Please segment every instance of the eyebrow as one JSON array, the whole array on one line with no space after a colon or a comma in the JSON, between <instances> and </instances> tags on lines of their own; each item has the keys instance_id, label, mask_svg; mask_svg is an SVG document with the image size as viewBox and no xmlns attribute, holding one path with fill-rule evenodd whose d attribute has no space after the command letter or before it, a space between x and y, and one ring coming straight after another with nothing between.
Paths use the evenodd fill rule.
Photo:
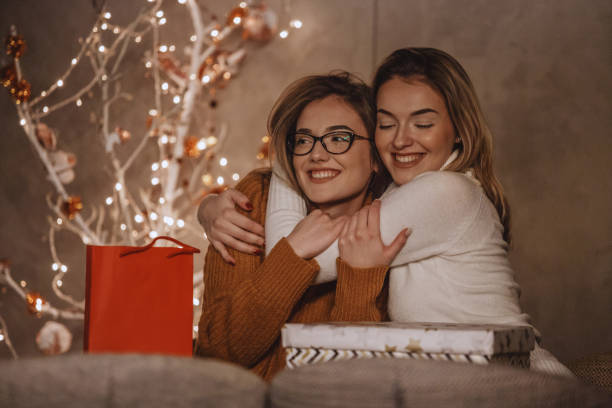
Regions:
<instances>
[{"instance_id":1,"label":"eyebrow","mask_svg":"<svg viewBox=\"0 0 612 408\"><path fill-rule=\"evenodd\" d=\"M325 129L326 132L329 132L337 130L347 130L353 132L355 132L351 128L345 125L332 125L334 126L330 126ZM301 132L308 133L312 133L312 130L307 128L300 128L295 131L298 133L303 133Z\"/></svg>"},{"instance_id":2,"label":"eyebrow","mask_svg":"<svg viewBox=\"0 0 612 408\"><path fill-rule=\"evenodd\" d=\"M413 112L409 115L412 117L422 115L428 113L439 113L439 112L431 108L425 108ZM395 115L388 111L383 109L379 109L378 108L377 113L381 113L390 116L395 117Z\"/></svg>"}]
</instances>

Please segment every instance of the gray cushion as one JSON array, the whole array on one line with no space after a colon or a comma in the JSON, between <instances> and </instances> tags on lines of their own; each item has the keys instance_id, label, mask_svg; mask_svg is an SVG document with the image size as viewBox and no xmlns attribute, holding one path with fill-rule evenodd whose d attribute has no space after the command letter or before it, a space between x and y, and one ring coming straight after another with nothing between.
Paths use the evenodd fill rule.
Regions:
<instances>
[{"instance_id":1,"label":"gray cushion","mask_svg":"<svg viewBox=\"0 0 612 408\"><path fill-rule=\"evenodd\" d=\"M272 407L476 407L480 406L511 407L587 407L606 406L606 402L612 403L610 396L575 380L530 372L526 370L497 365L482 366L458 363L417 360L393 359L362 359L310 365L283 371L273 381L269 390Z\"/></svg>"},{"instance_id":2,"label":"gray cushion","mask_svg":"<svg viewBox=\"0 0 612 408\"><path fill-rule=\"evenodd\" d=\"M243 368L223 362L207 359L150 355L124 354L72 354L63 356L4 361L0 363L0 406L13 407L44 408L59 407L63 408L78 407L147 407L262 407L265 402L267 386L263 380Z\"/></svg>"}]
</instances>

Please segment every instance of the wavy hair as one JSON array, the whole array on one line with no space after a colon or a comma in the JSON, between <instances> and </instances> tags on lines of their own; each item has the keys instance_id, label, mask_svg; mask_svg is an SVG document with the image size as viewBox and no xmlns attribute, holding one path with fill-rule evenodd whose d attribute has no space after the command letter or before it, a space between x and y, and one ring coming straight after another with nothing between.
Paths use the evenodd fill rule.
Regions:
<instances>
[{"instance_id":1,"label":"wavy hair","mask_svg":"<svg viewBox=\"0 0 612 408\"><path fill-rule=\"evenodd\" d=\"M493 157L492 135L486 122L473 85L467 73L455 58L440 50L432 48L403 48L395 51L384 60L377 70L373 82L373 92L375 96L384 83L394 78L400 78L406 80L417 79L429 85L444 98L456 135L460 139L455 147L459 153L457 159L448 166L447 170L462 172L472 168L475 177L481 184L487 196L494 205L504 228L504 239L509 243L511 239L510 230L510 209L502 187L494 172L492 161Z\"/></svg>"}]
</instances>

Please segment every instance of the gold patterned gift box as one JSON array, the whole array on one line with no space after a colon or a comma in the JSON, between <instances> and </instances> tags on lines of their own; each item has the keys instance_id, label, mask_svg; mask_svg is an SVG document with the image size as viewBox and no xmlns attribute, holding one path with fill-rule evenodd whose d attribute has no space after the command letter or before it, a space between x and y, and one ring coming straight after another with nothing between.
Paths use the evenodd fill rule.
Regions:
<instances>
[{"instance_id":1,"label":"gold patterned gift box","mask_svg":"<svg viewBox=\"0 0 612 408\"><path fill-rule=\"evenodd\" d=\"M482 364L497 363L528 368L530 351L534 349L535 337L532 327L527 326L487 325L440 323L356 322L349 323L287 324L282 328L282 344L287 353L286 358L287 367L292 368L304 365L328 361L361 358L406 358L439 360Z\"/></svg>"}]
</instances>

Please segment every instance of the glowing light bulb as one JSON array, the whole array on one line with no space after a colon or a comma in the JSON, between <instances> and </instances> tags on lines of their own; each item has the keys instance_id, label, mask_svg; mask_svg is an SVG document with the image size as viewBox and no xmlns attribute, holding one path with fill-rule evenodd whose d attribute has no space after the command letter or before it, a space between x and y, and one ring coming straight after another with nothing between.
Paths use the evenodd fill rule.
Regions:
<instances>
[{"instance_id":1,"label":"glowing light bulb","mask_svg":"<svg viewBox=\"0 0 612 408\"><path fill-rule=\"evenodd\" d=\"M167 52L168 50L168 46L166 45L162 45L159 47L159 51L163 53Z\"/></svg>"},{"instance_id":2,"label":"glowing light bulb","mask_svg":"<svg viewBox=\"0 0 612 408\"><path fill-rule=\"evenodd\" d=\"M217 138L214 136L210 136L206 139L207 145L211 146L216 144L217 142Z\"/></svg>"},{"instance_id":3,"label":"glowing light bulb","mask_svg":"<svg viewBox=\"0 0 612 408\"><path fill-rule=\"evenodd\" d=\"M100 45L98 48L98 50L100 53L104 53L106 49L104 45Z\"/></svg>"},{"instance_id":4,"label":"glowing light bulb","mask_svg":"<svg viewBox=\"0 0 612 408\"><path fill-rule=\"evenodd\" d=\"M159 24L162 25L164 25L167 21L168 20L164 17L165 18L161 18L159 21Z\"/></svg>"},{"instance_id":5,"label":"glowing light bulb","mask_svg":"<svg viewBox=\"0 0 612 408\"><path fill-rule=\"evenodd\" d=\"M120 228L123 232L124 231L127 229L127 225L122 223L120 226Z\"/></svg>"},{"instance_id":6,"label":"glowing light bulb","mask_svg":"<svg viewBox=\"0 0 612 408\"><path fill-rule=\"evenodd\" d=\"M158 185L160 182L159 178L155 177L154 176L151 180L151 184L154 185Z\"/></svg>"},{"instance_id":7,"label":"glowing light bulb","mask_svg":"<svg viewBox=\"0 0 612 408\"><path fill-rule=\"evenodd\" d=\"M165 91L167 91L169 88L169 84L167 82L163 82L161 85L161 89Z\"/></svg>"},{"instance_id":8,"label":"glowing light bulb","mask_svg":"<svg viewBox=\"0 0 612 408\"><path fill-rule=\"evenodd\" d=\"M42 97L44 97L48 94L47 93L46 91L42 91L41 94Z\"/></svg>"},{"instance_id":9,"label":"glowing light bulb","mask_svg":"<svg viewBox=\"0 0 612 408\"><path fill-rule=\"evenodd\" d=\"M238 181L240 177L238 173L234 173L232 176L232 178L234 181Z\"/></svg>"},{"instance_id":10,"label":"glowing light bulb","mask_svg":"<svg viewBox=\"0 0 612 408\"><path fill-rule=\"evenodd\" d=\"M62 225L63 223L63 222L62 218L57 218L56 222L57 222L58 225Z\"/></svg>"},{"instance_id":11,"label":"glowing light bulb","mask_svg":"<svg viewBox=\"0 0 612 408\"><path fill-rule=\"evenodd\" d=\"M135 222L138 223L142 223L144 221L144 217L140 214L136 214L134 218Z\"/></svg>"},{"instance_id":12,"label":"glowing light bulb","mask_svg":"<svg viewBox=\"0 0 612 408\"><path fill-rule=\"evenodd\" d=\"M235 25L237 25L241 23L241 17L237 16L232 19L234 20L232 20Z\"/></svg>"},{"instance_id":13,"label":"glowing light bulb","mask_svg":"<svg viewBox=\"0 0 612 408\"><path fill-rule=\"evenodd\" d=\"M118 34L120 31L121 30L117 27L116 26L113 30L114 35L115 34Z\"/></svg>"},{"instance_id":14,"label":"glowing light bulb","mask_svg":"<svg viewBox=\"0 0 612 408\"><path fill-rule=\"evenodd\" d=\"M215 29L213 29L210 34L212 38L213 37L216 37L220 34L219 30Z\"/></svg>"},{"instance_id":15,"label":"glowing light bulb","mask_svg":"<svg viewBox=\"0 0 612 408\"><path fill-rule=\"evenodd\" d=\"M106 19L110 19L111 18L111 14L110 12L106 12L104 15L105 20Z\"/></svg>"},{"instance_id":16,"label":"glowing light bulb","mask_svg":"<svg viewBox=\"0 0 612 408\"><path fill-rule=\"evenodd\" d=\"M223 185L224 183L224 178L222 176L218 176L220 177L217 177L217 184L219 185Z\"/></svg>"},{"instance_id":17,"label":"glowing light bulb","mask_svg":"<svg viewBox=\"0 0 612 408\"><path fill-rule=\"evenodd\" d=\"M57 263L53 263L52 266L52 270L55 271L59 270L59 265Z\"/></svg>"},{"instance_id":18,"label":"glowing light bulb","mask_svg":"<svg viewBox=\"0 0 612 408\"><path fill-rule=\"evenodd\" d=\"M204 84L206 84L210 82L210 76L208 75L204 75L202 78L201 82Z\"/></svg>"},{"instance_id":19,"label":"glowing light bulb","mask_svg":"<svg viewBox=\"0 0 612 408\"><path fill-rule=\"evenodd\" d=\"M186 2L186 0L178 0L178 3L181 4L185 4Z\"/></svg>"},{"instance_id":20,"label":"glowing light bulb","mask_svg":"<svg viewBox=\"0 0 612 408\"><path fill-rule=\"evenodd\" d=\"M150 61L146 61L145 63L145 67L147 68L151 68L152 66L152 62Z\"/></svg>"},{"instance_id":21,"label":"glowing light bulb","mask_svg":"<svg viewBox=\"0 0 612 408\"><path fill-rule=\"evenodd\" d=\"M213 179L212 175L208 174L206 174L202 176L202 180L205 185L210 185L213 183Z\"/></svg>"},{"instance_id":22,"label":"glowing light bulb","mask_svg":"<svg viewBox=\"0 0 612 408\"><path fill-rule=\"evenodd\" d=\"M164 197L160 197L158 201L160 202L158 203L162 205L165 204L166 201Z\"/></svg>"},{"instance_id":23,"label":"glowing light bulb","mask_svg":"<svg viewBox=\"0 0 612 408\"><path fill-rule=\"evenodd\" d=\"M200 303L199 299L195 298L193 298L193 305L195 306L199 306L200 304Z\"/></svg>"},{"instance_id":24,"label":"glowing light bulb","mask_svg":"<svg viewBox=\"0 0 612 408\"><path fill-rule=\"evenodd\" d=\"M239 6L242 8L246 8L247 7L247 3L243 1L244 2L240 2Z\"/></svg>"},{"instance_id":25,"label":"glowing light bulb","mask_svg":"<svg viewBox=\"0 0 612 408\"><path fill-rule=\"evenodd\" d=\"M20 282L20 286L23 288L25 288L27 286L27 282L25 280L21 280Z\"/></svg>"},{"instance_id":26,"label":"glowing light bulb","mask_svg":"<svg viewBox=\"0 0 612 408\"><path fill-rule=\"evenodd\" d=\"M57 85L58 87L62 87L64 85L64 81L61 79L57 81Z\"/></svg>"},{"instance_id":27,"label":"glowing light bulb","mask_svg":"<svg viewBox=\"0 0 612 408\"><path fill-rule=\"evenodd\" d=\"M63 283L63 282L62 280L58 280L57 279L56 284L58 287L62 287Z\"/></svg>"},{"instance_id":28,"label":"glowing light bulb","mask_svg":"<svg viewBox=\"0 0 612 408\"><path fill-rule=\"evenodd\" d=\"M195 80L197 78L196 74L190 74L189 79L191 80Z\"/></svg>"},{"instance_id":29,"label":"glowing light bulb","mask_svg":"<svg viewBox=\"0 0 612 408\"><path fill-rule=\"evenodd\" d=\"M160 18L164 16L164 12L161 10L160 10L156 12L156 17Z\"/></svg>"},{"instance_id":30,"label":"glowing light bulb","mask_svg":"<svg viewBox=\"0 0 612 408\"><path fill-rule=\"evenodd\" d=\"M172 52L174 52L176 50L176 46L174 45L170 45L169 47L169 51Z\"/></svg>"},{"instance_id":31,"label":"glowing light bulb","mask_svg":"<svg viewBox=\"0 0 612 408\"><path fill-rule=\"evenodd\" d=\"M118 182L115 185L115 190L117 191L121 191L122 189L122 184Z\"/></svg>"},{"instance_id":32,"label":"glowing light bulb","mask_svg":"<svg viewBox=\"0 0 612 408\"><path fill-rule=\"evenodd\" d=\"M148 112L150 116L157 116L158 113L156 109L150 109L149 112Z\"/></svg>"},{"instance_id":33,"label":"glowing light bulb","mask_svg":"<svg viewBox=\"0 0 612 408\"><path fill-rule=\"evenodd\" d=\"M206 149L207 145L205 139L200 139L196 145L196 147L199 149L197 150L202 150Z\"/></svg>"},{"instance_id":34,"label":"glowing light bulb","mask_svg":"<svg viewBox=\"0 0 612 408\"><path fill-rule=\"evenodd\" d=\"M193 326L193 331L196 333L198 333L198 326L196 325Z\"/></svg>"},{"instance_id":35,"label":"glowing light bulb","mask_svg":"<svg viewBox=\"0 0 612 408\"><path fill-rule=\"evenodd\" d=\"M284 39L288 37L288 31L286 30L282 30L279 34L280 38Z\"/></svg>"},{"instance_id":36,"label":"glowing light bulb","mask_svg":"<svg viewBox=\"0 0 612 408\"><path fill-rule=\"evenodd\" d=\"M163 135L160 139L160 143L163 144L167 144L169 141L169 139L167 135Z\"/></svg>"},{"instance_id":37,"label":"glowing light bulb","mask_svg":"<svg viewBox=\"0 0 612 408\"><path fill-rule=\"evenodd\" d=\"M65 265L61 265L60 270L62 271L60 272L66 273L68 271L68 267Z\"/></svg>"},{"instance_id":38,"label":"glowing light bulb","mask_svg":"<svg viewBox=\"0 0 612 408\"><path fill-rule=\"evenodd\" d=\"M44 106L42 110L43 110L44 113L47 113L49 109L48 106Z\"/></svg>"},{"instance_id":39,"label":"glowing light bulb","mask_svg":"<svg viewBox=\"0 0 612 408\"><path fill-rule=\"evenodd\" d=\"M228 160L224 157L222 157L219 162L220 166L226 166L228 164Z\"/></svg>"},{"instance_id":40,"label":"glowing light bulb","mask_svg":"<svg viewBox=\"0 0 612 408\"><path fill-rule=\"evenodd\" d=\"M164 216L163 218L164 222L165 223L169 226L170 226L174 225L174 221L175 222L173 218L168 216Z\"/></svg>"},{"instance_id":41,"label":"glowing light bulb","mask_svg":"<svg viewBox=\"0 0 612 408\"><path fill-rule=\"evenodd\" d=\"M180 219L178 219L176 223L179 228L183 228L185 225L185 224L184 220Z\"/></svg>"},{"instance_id":42,"label":"glowing light bulb","mask_svg":"<svg viewBox=\"0 0 612 408\"><path fill-rule=\"evenodd\" d=\"M161 166L163 168L168 168L169 164L169 161L165 159L163 161L162 159Z\"/></svg>"},{"instance_id":43,"label":"glowing light bulb","mask_svg":"<svg viewBox=\"0 0 612 408\"><path fill-rule=\"evenodd\" d=\"M72 65L76 65L78 61L77 58L73 58L71 61L71 63Z\"/></svg>"},{"instance_id":44,"label":"glowing light bulb","mask_svg":"<svg viewBox=\"0 0 612 408\"><path fill-rule=\"evenodd\" d=\"M108 27L107 23L104 23L99 27L103 30L107 30L108 28Z\"/></svg>"},{"instance_id":45,"label":"glowing light bulb","mask_svg":"<svg viewBox=\"0 0 612 408\"><path fill-rule=\"evenodd\" d=\"M177 95L173 97L173 103L175 104L179 104L181 100L181 97Z\"/></svg>"},{"instance_id":46,"label":"glowing light bulb","mask_svg":"<svg viewBox=\"0 0 612 408\"><path fill-rule=\"evenodd\" d=\"M107 81L108 80L108 76L105 74L104 73L101 77L102 82L103 81Z\"/></svg>"},{"instance_id":47,"label":"glowing light bulb","mask_svg":"<svg viewBox=\"0 0 612 408\"><path fill-rule=\"evenodd\" d=\"M136 44L137 42L137 44L140 43L141 43L142 39L143 38L139 35L137 36L136 36L134 40Z\"/></svg>"},{"instance_id":48,"label":"glowing light bulb","mask_svg":"<svg viewBox=\"0 0 612 408\"><path fill-rule=\"evenodd\" d=\"M109 196L110 197L107 197L105 201L107 205L111 205L113 202L113 198Z\"/></svg>"},{"instance_id":49,"label":"glowing light bulb","mask_svg":"<svg viewBox=\"0 0 612 408\"><path fill-rule=\"evenodd\" d=\"M157 237L159 235L156 230L155 232L154 230L150 232L149 233L149 237L153 239Z\"/></svg>"},{"instance_id":50,"label":"glowing light bulb","mask_svg":"<svg viewBox=\"0 0 612 408\"><path fill-rule=\"evenodd\" d=\"M149 214L149 218L154 221L156 221L158 218L158 214L154 212L152 212Z\"/></svg>"},{"instance_id":51,"label":"glowing light bulb","mask_svg":"<svg viewBox=\"0 0 612 408\"><path fill-rule=\"evenodd\" d=\"M26 124L26 119L22 118L19 123L20 123L21 126L25 126Z\"/></svg>"},{"instance_id":52,"label":"glowing light bulb","mask_svg":"<svg viewBox=\"0 0 612 408\"><path fill-rule=\"evenodd\" d=\"M151 167L152 169L152 171L157 171L159 168L159 163L155 162L156 163L153 163Z\"/></svg>"},{"instance_id":53,"label":"glowing light bulb","mask_svg":"<svg viewBox=\"0 0 612 408\"><path fill-rule=\"evenodd\" d=\"M190 40L191 42L195 42L197 40L197 36L195 35L191 35Z\"/></svg>"},{"instance_id":54,"label":"glowing light bulb","mask_svg":"<svg viewBox=\"0 0 612 408\"><path fill-rule=\"evenodd\" d=\"M295 19L290 22L290 26L295 27L293 28L300 29L302 26L302 22L299 20Z\"/></svg>"},{"instance_id":55,"label":"glowing light bulb","mask_svg":"<svg viewBox=\"0 0 612 408\"><path fill-rule=\"evenodd\" d=\"M81 99L80 98L75 101L77 102L75 102L77 107L83 106L82 105L83 103Z\"/></svg>"}]
</instances>

